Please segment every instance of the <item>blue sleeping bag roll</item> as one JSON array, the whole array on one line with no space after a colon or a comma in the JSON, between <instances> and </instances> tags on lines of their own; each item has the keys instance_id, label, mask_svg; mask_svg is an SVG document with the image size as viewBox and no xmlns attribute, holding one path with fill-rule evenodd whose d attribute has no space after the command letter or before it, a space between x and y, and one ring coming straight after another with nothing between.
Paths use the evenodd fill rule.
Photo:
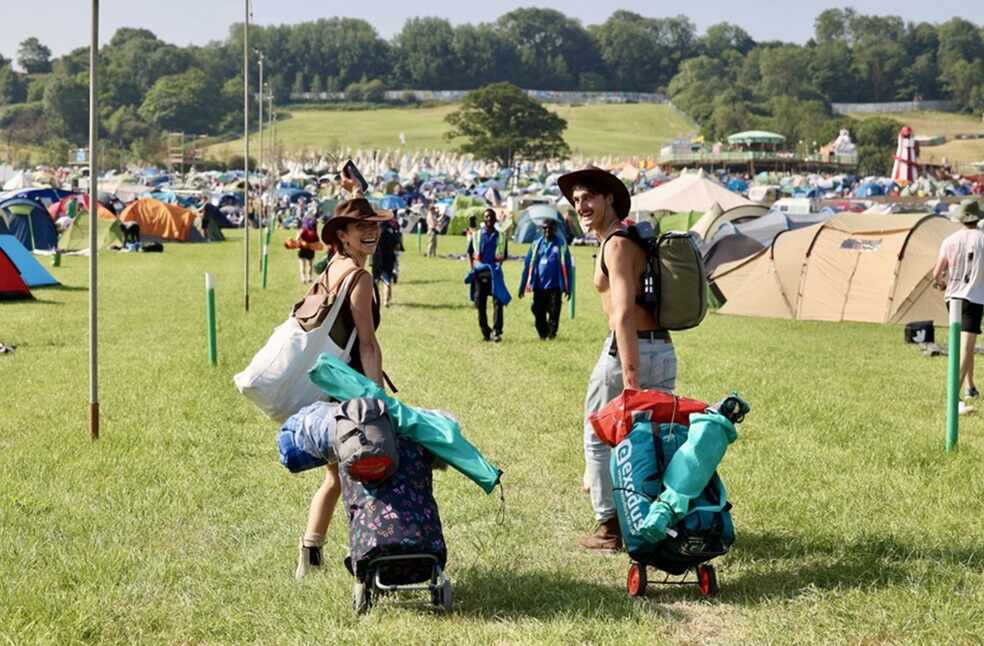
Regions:
<instances>
[{"instance_id":1,"label":"blue sleeping bag roll","mask_svg":"<svg viewBox=\"0 0 984 646\"><path fill-rule=\"evenodd\" d=\"M661 424L656 433L649 419L636 418L633 429L612 451L610 466L613 482L615 503L625 545L631 559L656 567L671 574L680 575L699 564L726 553L734 542L735 535L725 488L715 472L699 495L692 499L689 510L670 527L665 540L653 541L646 534L646 520L659 497L665 490L663 479L667 468L677 451L687 441L688 427L678 424Z\"/></svg>"}]
</instances>

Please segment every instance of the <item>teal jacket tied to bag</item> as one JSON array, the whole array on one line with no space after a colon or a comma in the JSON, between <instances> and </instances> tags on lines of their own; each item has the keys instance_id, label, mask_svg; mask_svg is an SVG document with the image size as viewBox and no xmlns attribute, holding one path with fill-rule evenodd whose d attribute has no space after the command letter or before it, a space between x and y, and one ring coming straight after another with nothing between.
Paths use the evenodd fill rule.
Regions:
<instances>
[{"instance_id":1,"label":"teal jacket tied to bag","mask_svg":"<svg viewBox=\"0 0 984 646\"><path fill-rule=\"evenodd\" d=\"M480 486L486 493L490 493L499 482L502 471L485 459L476 447L466 440L461 433L459 422L449 415L441 412L410 406L387 394L383 388L329 354L322 354L308 374L313 383L331 398L341 402L362 397L382 399L396 431L412 439Z\"/></svg>"},{"instance_id":2,"label":"teal jacket tied to bag","mask_svg":"<svg viewBox=\"0 0 984 646\"><path fill-rule=\"evenodd\" d=\"M657 543L666 537L668 528L673 527L683 516L695 510L690 508L691 501L699 497L712 478L726 451L727 447L737 439L735 425L727 418L709 408L706 413L691 415L687 439L676 451L666 468L662 483L664 488L657 501L653 503L640 526L640 534L652 543Z\"/></svg>"}]
</instances>

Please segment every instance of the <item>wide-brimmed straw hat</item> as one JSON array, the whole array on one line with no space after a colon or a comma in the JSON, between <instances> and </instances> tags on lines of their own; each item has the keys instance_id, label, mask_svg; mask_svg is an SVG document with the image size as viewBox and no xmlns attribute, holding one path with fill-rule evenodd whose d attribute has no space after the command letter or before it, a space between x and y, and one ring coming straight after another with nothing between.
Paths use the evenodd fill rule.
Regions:
<instances>
[{"instance_id":1,"label":"wide-brimmed straw hat","mask_svg":"<svg viewBox=\"0 0 984 646\"><path fill-rule=\"evenodd\" d=\"M631 197L624 183L616 176L602 169L593 166L589 167L563 175L558 180L559 188L566 199L573 205L573 191L576 186L583 186L592 188L604 194L613 194L613 207L620 221L628 216L631 203Z\"/></svg>"},{"instance_id":2,"label":"wide-brimmed straw hat","mask_svg":"<svg viewBox=\"0 0 984 646\"><path fill-rule=\"evenodd\" d=\"M981 220L981 209L977 200L971 198L962 201L960 205L951 216L951 219L962 224L968 224L975 223Z\"/></svg>"},{"instance_id":3,"label":"wide-brimmed straw hat","mask_svg":"<svg viewBox=\"0 0 984 646\"><path fill-rule=\"evenodd\" d=\"M337 247L340 243L337 237L337 231L341 228L354 221L377 222L384 222L391 219L392 215L388 213L375 211L370 202L364 198L356 198L341 202L335 207L333 214L329 216L322 228L321 237L323 242Z\"/></svg>"}]
</instances>

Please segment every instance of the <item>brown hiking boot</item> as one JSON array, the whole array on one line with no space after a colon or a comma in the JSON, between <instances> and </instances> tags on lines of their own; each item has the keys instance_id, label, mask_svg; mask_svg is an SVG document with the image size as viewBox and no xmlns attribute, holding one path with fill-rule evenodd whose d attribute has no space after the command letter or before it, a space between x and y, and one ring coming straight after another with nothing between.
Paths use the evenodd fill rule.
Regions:
<instances>
[{"instance_id":1,"label":"brown hiking boot","mask_svg":"<svg viewBox=\"0 0 984 646\"><path fill-rule=\"evenodd\" d=\"M613 517L605 521L600 522L595 532L591 535L580 538L578 542L584 549L604 551L616 551L620 549L622 545L620 527L617 517Z\"/></svg>"}]
</instances>

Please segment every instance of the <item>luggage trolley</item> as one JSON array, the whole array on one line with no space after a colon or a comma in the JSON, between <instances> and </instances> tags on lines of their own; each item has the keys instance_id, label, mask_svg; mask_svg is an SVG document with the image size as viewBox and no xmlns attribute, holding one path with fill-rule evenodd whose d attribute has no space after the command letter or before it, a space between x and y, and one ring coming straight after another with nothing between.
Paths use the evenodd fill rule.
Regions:
<instances>
[{"instance_id":1,"label":"luggage trolley","mask_svg":"<svg viewBox=\"0 0 984 646\"><path fill-rule=\"evenodd\" d=\"M352 603L354 611L358 614L366 614L379 596L411 591L426 591L430 593L431 605L442 608L446 612L451 612L453 605L453 596L452 583L440 566L438 558L432 554L417 553L411 554L375 557L367 564L364 579L357 578L353 584ZM393 577L405 582L398 583L392 582Z\"/></svg>"}]
</instances>

